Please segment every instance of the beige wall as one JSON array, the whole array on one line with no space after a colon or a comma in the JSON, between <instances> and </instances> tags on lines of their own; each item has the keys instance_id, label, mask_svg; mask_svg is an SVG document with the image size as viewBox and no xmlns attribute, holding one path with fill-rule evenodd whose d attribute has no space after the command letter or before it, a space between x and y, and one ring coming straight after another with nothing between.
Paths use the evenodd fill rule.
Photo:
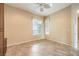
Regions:
<instances>
[{"instance_id":1,"label":"beige wall","mask_svg":"<svg viewBox=\"0 0 79 59\"><path fill-rule=\"evenodd\" d=\"M5 26L5 30L4 28L5 32L5 36L7 39L7 45L10 46L16 44L22 43L23 42L27 42L35 40L38 40L38 38L34 37L32 34L32 19L34 15L26 11L21 10L17 8L6 5L3 7L5 8L4 11L4 17L5 21L4 19L5 23L4 22Z\"/></svg>"},{"instance_id":2,"label":"beige wall","mask_svg":"<svg viewBox=\"0 0 79 59\"><path fill-rule=\"evenodd\" d=\"M48 40L56 41L57 42L69 45L71 45L71 7L69 7L71 6L67 7L57 12L56 12L48 17L50 17L50 33L48 37Z\"/></svg>"}]
</instances>

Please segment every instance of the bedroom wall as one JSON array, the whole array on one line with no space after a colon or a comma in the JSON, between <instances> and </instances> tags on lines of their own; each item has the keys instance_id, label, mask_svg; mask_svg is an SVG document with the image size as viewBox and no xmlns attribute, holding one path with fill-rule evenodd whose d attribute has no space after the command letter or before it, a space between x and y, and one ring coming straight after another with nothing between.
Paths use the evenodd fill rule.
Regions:
<instances>
[{"instance_id":1,"label":"bedroom wall","mask_svg":"<svg viewBox=\"0 0 79 59\"><path fill-rule=\"evenodd\" d=\"M31 41L38 40L38 38L33 36L32 33L32 21L34 14L28 12L14 7L10 6L5 4L4 9L4 19L5 23L4 21L5 26L4 24L5 30L4 28L5 34L5 38L7 38L7 45L9 46L17 44ZM40 16L42 19L41 20L43 20L43 19L44 18ZM41 36L41 38L42 38L42 37Z\"/></svg>"},{"instance_id":2,"label":"bedroom wall","mask_svg":"<svg viewBox=\"0 0 79 59\"><path fill-rule=\"evenodd\" d=\"M48 40L50 40L58 42L63 44L70 45L70 47L72 42L71 39L72 41L71 36L71 6L69 6L65 8L52 14L49 16L50 20L50 33L47 37Z\"/></svg>"}]
</instances>

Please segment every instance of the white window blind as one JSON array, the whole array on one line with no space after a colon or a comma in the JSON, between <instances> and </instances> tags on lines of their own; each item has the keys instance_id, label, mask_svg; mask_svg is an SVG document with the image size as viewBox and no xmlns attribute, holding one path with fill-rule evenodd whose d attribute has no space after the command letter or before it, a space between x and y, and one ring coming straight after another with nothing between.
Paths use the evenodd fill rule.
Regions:
<instances>
[{"instance_id":1,"label":"white window blind","mask_svg":"<svg viewBox=\"0 0 79 59\"><path fill-rule=\"evenodd\" d=\"M42 21L39 19L41 18L33 17L33 35L37 35L41 34L41 33Z\"/></svg>"}]
</instances>

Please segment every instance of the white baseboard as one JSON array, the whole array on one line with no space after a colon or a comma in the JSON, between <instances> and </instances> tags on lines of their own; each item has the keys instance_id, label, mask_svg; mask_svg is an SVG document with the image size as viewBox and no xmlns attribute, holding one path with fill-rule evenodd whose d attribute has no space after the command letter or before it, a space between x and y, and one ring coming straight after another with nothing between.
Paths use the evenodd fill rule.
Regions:
<instances>
[{"instance_id":1,"label":"white baseboard","mask_svg":"<svg viewBox=\"0 0 79 59\"><path fill-rule=\"evenodd\" d=\"M61 44L68 45L66 46L71 46L72 48L72 46L66 43L53 40L49 39L52 41L57 42Z\"/></svg>"},{"instance_id":2,"label":"white baseboard","mask_svg":"<svg viewBox=\"0 0 79 59\"><path fill-rule=\"evenodd\" d=\"M33 41L37 41L35 40L29 40L31 41L26 41L15 43L7 45L7 47L13 46L25 43ZM72 46L63 42L61 42L49 39L51 41L57 42L61 44L67 45L72 47ZM37 39L40 40L42 39ZM48 39L47 38L47 40L48 40Z\"/></svg>"},{"instance_id":3,"label":"white baseboard","mask_svg":"<svg viewBox=\"0 0 79 59\"><path fill-rule=\"evenodd\" d=\"M26 41L15 43L7 45L7 47L13 46L25 43L33 41L37 41L35 40L29 40L31 41ZM38 40L40 40L39 38Z\"/></svg>"}]
</instances>

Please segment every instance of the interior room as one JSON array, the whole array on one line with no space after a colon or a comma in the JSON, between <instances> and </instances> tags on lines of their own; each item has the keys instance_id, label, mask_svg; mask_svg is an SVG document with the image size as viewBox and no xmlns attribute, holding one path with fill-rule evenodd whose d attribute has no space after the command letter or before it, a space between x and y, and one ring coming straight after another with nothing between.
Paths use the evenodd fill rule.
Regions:
<instances>
[{"instance_id":1,"label":"interior room","mask_svg":"<svg viewBox=\"0 0 79 59\"><path fill-rule=\"evenodd\" d=\"M77 3L7 3L3 4L3 3L1 4L0 2L0 55L3 56L3 55L6 56L79 56L79 39L78 35L79 31L78 27L79 21L79 4Z\"/></svg>"}]
</instances>

